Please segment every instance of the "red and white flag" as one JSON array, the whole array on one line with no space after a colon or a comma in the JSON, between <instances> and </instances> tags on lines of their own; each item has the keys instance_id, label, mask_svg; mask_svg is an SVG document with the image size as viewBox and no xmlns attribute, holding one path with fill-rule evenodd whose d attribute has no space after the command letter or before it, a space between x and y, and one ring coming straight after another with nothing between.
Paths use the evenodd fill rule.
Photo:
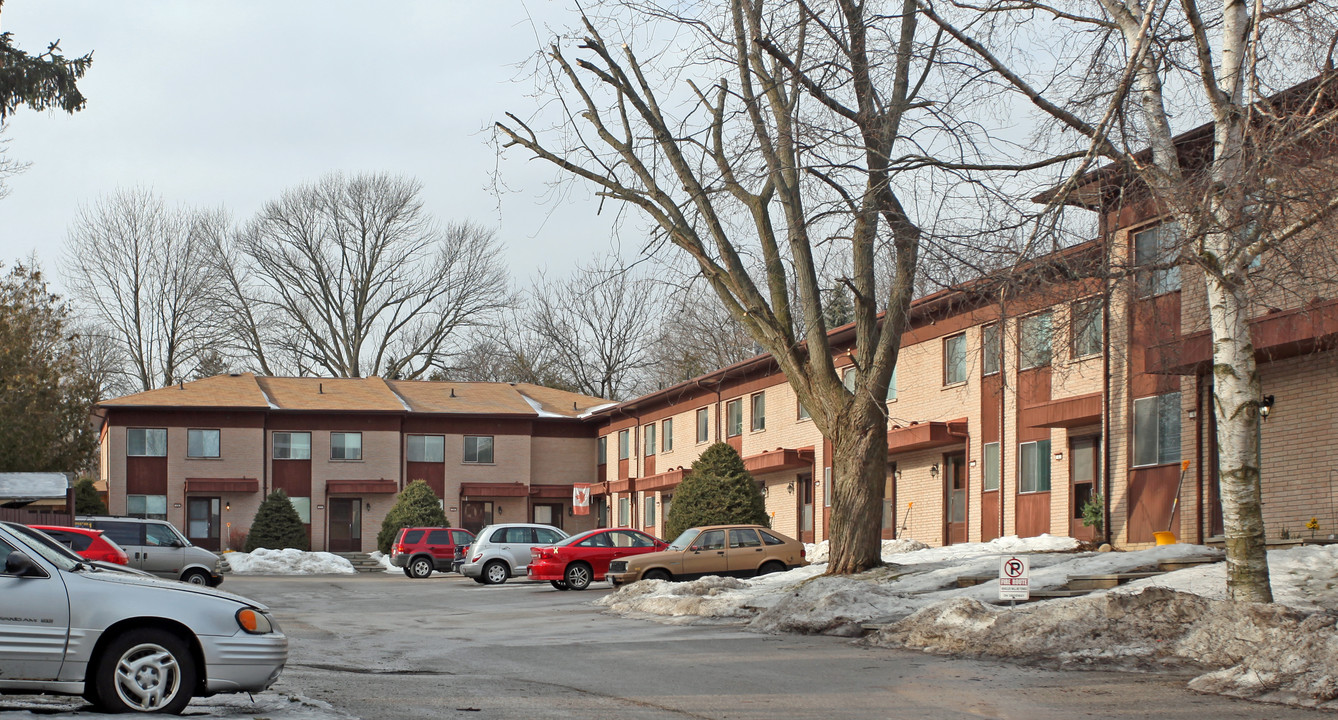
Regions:
<instances>
[{"instance_id":1,"label":"red and white flag","mask_svg":"<svg viewBox=\"0 0 1338 720\"><path fill-rule=\"evenodd\" d=\"M573 513L576 515L588 515L589 511L590 483L575 483L573 486Z\"/></svg>"}]
</instances>

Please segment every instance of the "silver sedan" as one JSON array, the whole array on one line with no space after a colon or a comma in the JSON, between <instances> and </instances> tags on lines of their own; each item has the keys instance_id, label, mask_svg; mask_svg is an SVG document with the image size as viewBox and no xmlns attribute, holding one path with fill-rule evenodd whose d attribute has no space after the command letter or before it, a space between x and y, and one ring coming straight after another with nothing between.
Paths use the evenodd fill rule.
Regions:
<instances>
[{"instance_id":1,"label":"silver sedan","mask_svg":"<svg viewBox=\"0 0 1338 720\"><path fill-rule=\"evenodd\" d=\"M287 660L287 639L263 605L242 597L201 586L97 570L6 526L0 527L0 693L52 693L81 695L108 712L181 712L192 697L221 693L262 691L273 685Z\"/></svg>"}]
</instances>

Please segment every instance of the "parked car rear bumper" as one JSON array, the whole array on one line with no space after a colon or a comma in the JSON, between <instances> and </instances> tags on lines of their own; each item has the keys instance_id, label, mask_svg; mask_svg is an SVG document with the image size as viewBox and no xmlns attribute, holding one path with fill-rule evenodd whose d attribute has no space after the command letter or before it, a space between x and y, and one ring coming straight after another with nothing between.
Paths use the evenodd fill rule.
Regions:
<instances>
[{"instance_id":1,"label":"parked car rear bumper","mask_svg":"<svg viewBox=\"0 0 1338 720\"><path fill-rule=\"evenodd\" d=\"M531 580L540 581L559 581L565 579L565 567L558 563L548 560L532 560L527 569L527 578Z\"/></svg>"},{"instance_id":2,"label":"parked car rear bumper","mask_svg":"<svg viewBox=\"0 0 1338 720\"><path fill-rule=\"evenodd\" d=\"M407 566L408 561L411 556L407 553L397 553L391 555L390 560L391 564L395 567L403 568Z\"/></svg>"}]
</instances>

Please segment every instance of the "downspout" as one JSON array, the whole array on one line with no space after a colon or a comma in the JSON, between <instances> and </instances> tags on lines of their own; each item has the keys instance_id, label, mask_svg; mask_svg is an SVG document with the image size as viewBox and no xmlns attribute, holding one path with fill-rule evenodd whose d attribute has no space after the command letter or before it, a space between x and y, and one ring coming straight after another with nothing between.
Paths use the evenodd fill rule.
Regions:
<instances>
[{"instance_id":1,"label":"downspout","mask_svg":"<svg viewBox=\"0 0 1338 720\"><path fill-rule=\"evenodd\" d=\"M1109 543L1111 539L1111 487L1112 483L1110 421L1111 352L1110 339L1111 335L1110 331L1111 323L1109 282L1106 280L1103 307L1103 358L1102 411L1101 440L1102 446L1102 498L1103 510L1102 535L1104 542ZM1109 275L1109 243L1103 253L1104 274Z\"/></svg>"},{"instance_id":2,"label":"downspout","mask_svg":"<svg viewBox=\"0 0 1338 720\"><path fill-rule=\"evenodd\" d=\"M1204 510L1206 506L1204 495L1204 475L1203 471L1204 445L1204 415L1203 411L1204 389L1204 375L1201 371L1196 375L1195 420L1196 444L1195 449L1197 511L1196 512L1196 543L1202 545L1205 539L1204 534Z\"/></svg>"},{"instance_id":3,"label":"downspout","mask_svg":"<svg viewBox=\"0 0 1338 720\"><path fill-rule=\"evenodd\" d=\"M261 502L269 496L269 465L270 461L269 454L268 429L269 410L266 410L263 415L262 424L262 451L261 455L262 461L261 473L262 477L262 484L261 488L262 492Z\"/></svg>"}]
</instances>

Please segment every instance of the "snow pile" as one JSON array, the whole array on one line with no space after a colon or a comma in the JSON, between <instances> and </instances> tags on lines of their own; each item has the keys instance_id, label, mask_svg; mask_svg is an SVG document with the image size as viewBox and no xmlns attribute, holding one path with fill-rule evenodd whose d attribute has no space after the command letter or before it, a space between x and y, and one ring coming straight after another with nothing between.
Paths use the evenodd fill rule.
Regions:
<instances>
[{"instance_id":1,"label":"snow pile","mask_svg":"<svg viewBox=\"0 0 1338 720\"><path fill-rule=\"evenodd\" d=\"M893 562L892 556L918 550L929 549L927 545L915 539L882 540L881 557L886 562ZM805 557L811 563L824 563L828 561L829 553L829 542L825 540L815 544L805 544Z\"/></svg>"},{"instance_id":2,"label":"snow pile","mask_svg":"<svg viewBox=\"0 0 1338 720\"><path fill-rule=\"evenodd\" d=\"M290 548L278 550L259 548L250 553L240 552L230 552L225 556L234 574L302 575L323 574L352 574L356 572L351 562L344 558L327 552L308 552Z\"/></svg>"},{"instance_id":3,"label":"snow pile","mask_svg":"<svg viewBox=\"0 0 1338 720\"><path fill-rule=\"evenodd\" d=\"M394 566L391 562L390 556L382 553L378 550L369 553L369 558L379 563L382 567L384 572L399 574L403 574L403 569Z\"/></svg>"}]
</instances>

